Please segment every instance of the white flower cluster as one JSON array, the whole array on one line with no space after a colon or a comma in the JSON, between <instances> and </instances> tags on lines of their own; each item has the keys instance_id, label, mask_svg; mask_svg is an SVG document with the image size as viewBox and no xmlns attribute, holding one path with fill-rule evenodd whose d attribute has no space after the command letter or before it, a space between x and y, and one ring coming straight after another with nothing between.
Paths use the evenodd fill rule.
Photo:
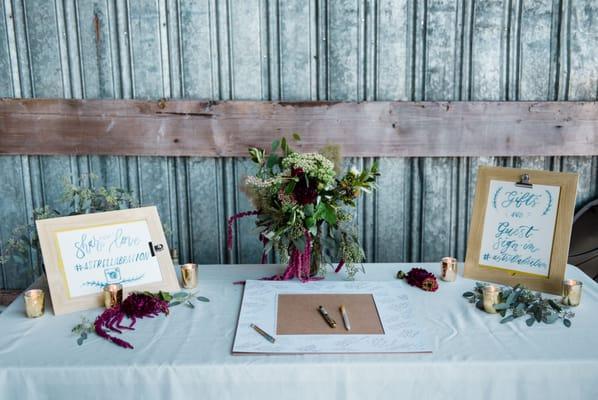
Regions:
<instances>
[{"instance_id":1,"label":"white flower cluster","mask_svg":"<svg viewBox=\"0 0 598 400\"><path fill-rule=\"evenodd\" d=\"M333 181L335 174L333 162L322 155L318 153L290 153L282 162L283 167L288 169L293 168L300 168L309 176L313 177L326 184L330 183Z\"/></svg>"},{"instance_id":2,"label":"white flower cluster","mask_svg":"<svg viewBox=\"0 0 598 400\"><path fill-rule=\"evenodd\" d=\"M275 177L266 179L261 179L255 176L247 176L245 179L245 184L252 187L257 188L269 188L276 184L280 183L280 179L279 177Z\"/></svg>"}]
</instances>

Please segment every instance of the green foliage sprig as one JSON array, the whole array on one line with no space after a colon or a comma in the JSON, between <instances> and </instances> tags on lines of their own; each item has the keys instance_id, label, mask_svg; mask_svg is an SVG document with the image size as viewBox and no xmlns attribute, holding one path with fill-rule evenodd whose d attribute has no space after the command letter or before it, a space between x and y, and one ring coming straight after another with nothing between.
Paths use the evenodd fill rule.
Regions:
<instances>
[{"instance_id":1,"label":"green foliage sprig","mask_svg":"<svg viewBox=\"0 0 598 400\"><path fill-rule=\"evenodd\" d=\"M526 324L531 327L535 323L541 323L552 324L560 319L566 327L571 327L571 319L576 315L568 309L570 308L556 302L552 299L543 298L541 293L532 291L521 285L517 285L513 287L506 287L502 288L499 298L500 302L494 306L498 313L502 318L500 323L506 323L521 317L526 317ZM483 310L483 289L486 284L477 281L475 288L471 291L462 294L470 303L475 304L477 308Z\"/></svg>"},{"instance_id":2,"label":"green foliage sprig","mask_svg":"<svg viewBox=\"0 0 598 400\"><path fill-rule=\"evenodd\" d=\"M66 180L63 187L62 203L67 209L62 213L54 207L46 206L33 210L33 221L28 224L18 226L13 231L11 236L3 248L3 253L0 257L0 264L12 262L18 265L25 265L32 261L36 265L41 265L41 254L35 221L67 215L67 216L125 209L136 207L137 203L131 191L116 187L94 186L97 176L91 174L81 176L76 185ZM84 184L90 182L90 187Z\"/></svg>"},{"instance_id":3,"label":"green foliage sprig","mask_svg":"<svg viewBox=\"0 0 598 400\"><path fill-rule=\"evenodd\" d=\"M72 328L72 333L79 335L77 342L78 345L82 345L84 341L88 339L89 335L95 333L95 329L93 321L90 320L86 317L82 317L81 322Z\"/></svg>"},{"instance_id":4,"label":"green foliage sprig","mask_svg":"<svg viewBox=\"0 0 598 400\"><path fill-rule=\"evenodd\" d=\"M165 299L163 300L170 301L169 306L171 307L183 304L188 307L194 309L195 307L193 300L197 300L203 302L207 302L211 301L206 297L202 296L197 296L197 292L186 292L183 291L172 294L169 299Z\"/></svg>"}]
</instances>

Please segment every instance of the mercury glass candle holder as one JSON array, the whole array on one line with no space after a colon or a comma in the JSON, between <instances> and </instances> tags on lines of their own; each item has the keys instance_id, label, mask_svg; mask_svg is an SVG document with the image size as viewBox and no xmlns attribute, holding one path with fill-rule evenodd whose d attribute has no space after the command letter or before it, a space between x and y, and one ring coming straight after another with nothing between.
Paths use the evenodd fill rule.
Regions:
<instances>
[{"instance_id":1,"label":"mercury glass candle holder","mask_svg":"<svg viewBox=\"0 0 598 400\"><path fill-rule=\"evenodd\" d=\"M123 288L121 284L109 284L104 287L104 304L106 308L111 308L122 303L123 297Z\"/></svg>"},{"instance_id":2,"label":"mercury glass candle holder","mask_svg":"<svg viewBox=\"0 0 598 400\"><path fill-rule=\"evenodd\" d=\"M452 257L444 257L441 261L441 274L440 278L444 281L451 282L456 281L458 268L457 265L457 260Z\"/></svg>"},{"instance_id":3,"label":"mercury glass candle holder","mask_svg":"<svg viewBox=\"0 0 598 400\"><path fill-rule=\"evenodd\" d=\"M580 303L582 291L582 287L583 285L581 281L573 280L564 280L563 283L563 296L562 303L569 306L578 306Z\"/></svg>"},{"instance_id":4,"label":"mercury glass candle holder","mask_svg":"<svg viewBox=\"0 0 598 400\"><path fill-rule=\"evenodd\" d=\"M198 275L198 265L193 263L189 263L181 265L181 276L182 284L183 288L188 289L192 289L197 287Z\"/></svg>"},{"instance_id":5,"label":"mercury glass candle holder","mask_svg":"<svg viewBox=\"0 0 598 400\"><path fill-rule=\"evenodd\" d=\"M487 285L482 289L483 295L483 305L484 309L487 313L496 314L497 312L494 306L499 303L499 298L501 292L499 288L493 285Z\"/></svg>"},{"instance_id":6,"label":"mercury glass candle holder","mask_svg":"<svg viewBox=\"0 0 598 400\"><path fill-rule=\"evenodd\" d=\"M45 310L45 295L43 290L39 289L33 289L25 292L24 297L26 314L28 318L35 318L40 317L44 314Z\"/></svg>"}]
</instances>

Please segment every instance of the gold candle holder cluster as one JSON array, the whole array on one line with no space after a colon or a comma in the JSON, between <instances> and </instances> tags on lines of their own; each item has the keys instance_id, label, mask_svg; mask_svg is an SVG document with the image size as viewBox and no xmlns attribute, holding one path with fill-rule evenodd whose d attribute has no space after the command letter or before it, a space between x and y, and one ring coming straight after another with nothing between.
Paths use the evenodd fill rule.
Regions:
<instances>
[{"instance_id":1,"label":"gold candle holder cluster","mask_svg":"<svg viewBox=\"0 0 598 400\"><path fill-rule=\"evenodd\" d=\"M483 287L482 291L483 295L483 308L487 313L496 314L497 312L494 306L499 303L499 300L501 292L500 288L496 286L492 285L488 285Z\"/></svg>"},{"instance_id":2,"label":"gold candle holder cluster","mask_svg":"<svg viewBox=\"0 0 598 400\"><path fill-rule=\"evenodd\" d=\"M563 283L563 296L562 303L569 306L578 306L580 303L582 291L582 287L583 285L581 281L573 280L564 280Z\"/></svg>"},{"instance_id":3,"label":"gold candle holder cluster","mask_svg":"<svg viewBox=\"0 0 598 400\"><path fill-rule=\"evenodd\" d=\"M123 299L123 286L120 284L109 284L104 287L103 291L104 297L104 304L106 308L111 308L122 303Z\"/></svg>"},{"instance_id":4,"label":"gold candle holder cluster","mask_svg":"<svg viewBox=\"0 0 598 400\"><path fill-rule=\"evenodd\" d=\"M24 297L26 314L28 318L35 318L40 317L44 315L45 309L45 295L43 290L39 289L33 289L25 292Z\"/></svg>"},{"instance_id":5,"label":"gold candle holder cluster","mask_svg":"<svg viewBox=\"0 0 598 400\"><path fill-rule=\"evenodd\" d=\"M456 258L450 257L444 257L441 261L441 274L440 278L444 281L451 282L455 281L457 277L458 267Z\"/></svg>"},{"instance_id":6,"label":"gold candle holder cluster","mask_svg":"<svg viewBox=\"0 0 598 400\"><path fill-rule=\"evenodd\" d=\"M188 289L192 289L197 287L198 271L198 265L193 263L189 263L181 265L181 276L182 284L183 288Z\"/></svg>"}]
</instances>

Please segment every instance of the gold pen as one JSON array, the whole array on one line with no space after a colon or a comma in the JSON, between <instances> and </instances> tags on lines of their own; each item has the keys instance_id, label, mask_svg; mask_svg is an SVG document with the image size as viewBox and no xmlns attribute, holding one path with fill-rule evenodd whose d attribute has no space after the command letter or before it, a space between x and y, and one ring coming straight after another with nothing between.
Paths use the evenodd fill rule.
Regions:
<instances>
[{"instance_id":1,"label":"gold pen","mask_svg":"<svg viewBox=\"0 0 598 400\"><path fill-rule=\"evenodd\" d=\"M344 305L342 305L340 306L340 310L343 320L343 322L347 331L351 331L351 327L348 315L346 309Z\"/></svg>"},{"instance_id":2,"label":"gold pen","mask_svg":"<svg viewBox=\"0 0 598 400\"><path fill-rule=\"evenodd\" d=\"M258 333L267 340L272 343L275 343L275 339L274 338L259 327L253 323L249 325Z\"/></svg>"},{"instance_id":3,"label":"gold pen","mask_svg":"<svg viewBox=\"0 0 598 400\"><path fill-rule=\"evenodd\" d=\"M318 308L318 310L324 319L331 328L336 328L336 323L330 316L326 310L321 304Z\"/></svg>"}]
</instances>

